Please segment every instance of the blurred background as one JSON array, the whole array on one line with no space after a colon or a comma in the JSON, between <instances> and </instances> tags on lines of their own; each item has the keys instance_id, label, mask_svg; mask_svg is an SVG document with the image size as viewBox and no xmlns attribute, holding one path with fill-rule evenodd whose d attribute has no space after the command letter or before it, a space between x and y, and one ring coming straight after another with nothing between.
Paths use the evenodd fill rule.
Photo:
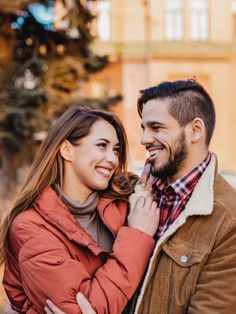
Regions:
<instances>
[{"instance_id":1,"label":"blurred background","mask_svg":"<svg viewBox=\"0 0 236 314\"><path fill-rule=\"evenodd\" d=\"M236 186L236 8L236 0L99 0L95 1L77 0L46 0L38 1L16 0L0 0L0 218L9 209L18 190L26 177L29 164L40 143L44 138L51 123L66 109L71 106L90 106L115 112L124 123L128 135L130 151L130 170L140 173L146 153L139 143L141 134L140 119L136 111L137 98L140 89L168 80L194 78L202 84L212 97L216 107L217 122L211 148L218 156L220 170L231 183ZM4 305L6 298L1 291L0 296L0 309Z\"/></svg>"}]
</instances>

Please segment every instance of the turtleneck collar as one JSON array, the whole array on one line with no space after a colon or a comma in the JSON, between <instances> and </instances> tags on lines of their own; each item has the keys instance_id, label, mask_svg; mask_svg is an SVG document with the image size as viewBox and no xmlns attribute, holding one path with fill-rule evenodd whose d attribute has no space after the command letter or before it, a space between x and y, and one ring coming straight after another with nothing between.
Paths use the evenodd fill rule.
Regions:
<instances>
[{"instance_id":1,"label":"turtleneck collar","mask_svg":"<svg viewBox=\"0 0 236 314\"><path fill-rule=\"evenodd\" d=\"M79 200L69 200L57 184L55 189L59 195L63 203L66 205L68 209L77 221L92 238L102 247L106 249L111 252L114 240L113 236L107 228L101 221L97 211L97 207L99 199L98 193L94 191L82 205Z\"/></svg>"},{"instance_id":2,"label":"turtleneck collar","mask_svg":"<svg viewBox=\"0 0 236 314\"><path fill-rule=\"evenodd\" d=\"M64 202L72 214L77 216L81 218L85 215L87 216L95 213L97 209L98 200L99 200L98 194L97 192L93 192L83 204L78 200L71 200L68 198L66 196L62 191L59 191L62 201Z\"/></svg>"}]
</instances>

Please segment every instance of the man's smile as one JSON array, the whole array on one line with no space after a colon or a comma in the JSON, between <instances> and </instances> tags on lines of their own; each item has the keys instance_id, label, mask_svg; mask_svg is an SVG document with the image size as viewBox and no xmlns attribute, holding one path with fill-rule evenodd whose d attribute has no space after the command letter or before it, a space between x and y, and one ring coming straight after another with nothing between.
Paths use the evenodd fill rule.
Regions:
<instances>
[{"instance_id":1,"label":"man's smile","mask_svg":"<svg viewBox=\"0 0 236 314\"><path fill-rule=\"evenodd\" d=\"M147 152L148 150L149 155L148 159L151 161L155 159L158 155L165 147L163 144L159 143L158 145L152 146L146 146Z\"/></svg>"}]
</instances>

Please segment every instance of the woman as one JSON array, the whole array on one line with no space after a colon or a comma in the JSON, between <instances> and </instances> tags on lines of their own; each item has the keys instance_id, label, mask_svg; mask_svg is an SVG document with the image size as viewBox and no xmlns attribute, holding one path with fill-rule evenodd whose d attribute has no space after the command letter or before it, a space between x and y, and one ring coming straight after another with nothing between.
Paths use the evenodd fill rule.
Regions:
<instances>
[{"instance_id":1,"label":"woman","mask_svg":"<svg viewBox=\"0 0 236 314\"><path fill-rule=\"evenodd\" d=\"M21 313L42 313L46 299L50 299L66 313L81 313L76 301L76 295L79 291L84 294L98 313L121 313L127 302L131 298L143 275L154 246L153 236L158 225L159 215L156 203L150 198L138 200L128 219L128 226L125 226L127 210L127 198L133 190L126 169L126 138L122 124L115 116L104 112L78 108L73 108L66 111L53 125L41 147L31 168L28 179L11 212L4 222L1 232L1 262L5 261L5 270L3 283L13 309Z\"/></svg>"}]
</instances>

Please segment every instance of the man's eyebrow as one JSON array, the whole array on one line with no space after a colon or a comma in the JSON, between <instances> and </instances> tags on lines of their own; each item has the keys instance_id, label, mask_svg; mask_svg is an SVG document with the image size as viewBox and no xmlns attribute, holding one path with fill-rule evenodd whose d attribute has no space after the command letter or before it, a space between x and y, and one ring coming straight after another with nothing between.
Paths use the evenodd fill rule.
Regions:
<instances>
[{"instance_id":1,"label":"man's eyebrow","mask_svg":"<svg viewBox=\"0 0 236 314\"><path fill-rule=\"evenodd\" d=\"M157 126L164 126L164 123L163 123L156 121L148 121L146 124L146 126L150 127ZM144 128L144 126L145 125L141 124L141 128Z\"/></svg>"}]
</instances>

